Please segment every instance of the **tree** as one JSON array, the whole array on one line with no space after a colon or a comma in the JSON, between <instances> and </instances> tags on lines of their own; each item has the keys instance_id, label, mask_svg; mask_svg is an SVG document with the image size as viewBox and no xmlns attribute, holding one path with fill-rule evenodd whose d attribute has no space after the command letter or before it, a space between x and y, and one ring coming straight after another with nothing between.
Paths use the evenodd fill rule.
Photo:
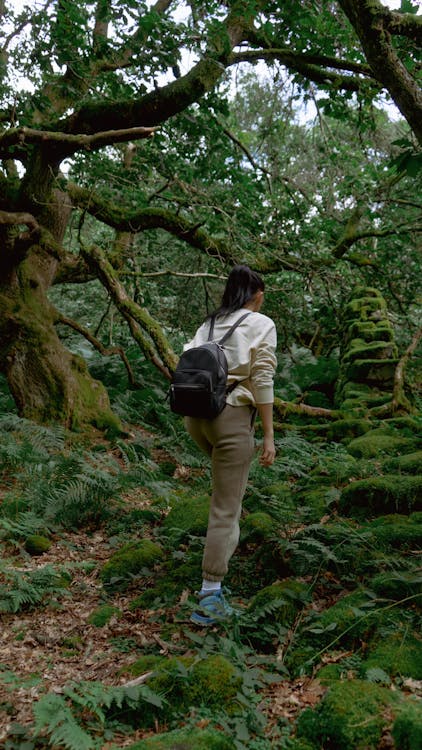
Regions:
<instances>
[{"instance_id":1,"label":"tree","mask_svg":"<svg viewBox=\"0 0 422 750\"><path fill-rule=\"evenodd\" d=\"M6 375L20 414L41 421L59 420L70 426L93 421L100 426L113 422L106 390L91 377L83 360L66 349L58 334L57 323L63 323L83 332L77 321L69 321L52 303L48 293L55 284L84 284L98 278L144 353L167 376L177 360L162 328L125 284L126 274L132 273L149 237L160 243L163 236L175 238L174 265L179 270L182 244L210 263L209 271L244 257L263 272L302 270L303 260L292 245L287 249L274 232L262 232L270 214L244 210L258 200L265 205L271 189L265 169L256 171L243 180L241 204L225 214L223 197L236 184L234 152L255 161L227 125L229 110L229 71L240 64L253 64L259 60L280 65L307 97L324 91L333 106L370 102L385 85L419 138L417 125L418 97L402 98L403 65L408 72L409 87L416 74L415 49L420 32L419 16L382 10L384 40L398 39L387 80L381 77L376 56L365 37L365 13L380 14L379 3L265 2L190 3L187 20L178 20L181 3L159 0L152 6L134 1L100 0L94 3L57 0L15 11L5 1L0 4L3 43L1 52L2 98L0 149L2 168L0 179L0 371ZM334 256L340 258L354 243L378 233L374 226L361 228L361 213L357 210L334 246ZM77 243L65 235L75 208L81 211ZM219 162L210 160L211 140L219 153ZM207 190L201 183L201 166L207 174ZM84 332L97 347L102 347L92 334ZM233 227L233 218L242 223L240 232ZM27 88L18 92L23 77Z\"/></svg>"}]
</instances>

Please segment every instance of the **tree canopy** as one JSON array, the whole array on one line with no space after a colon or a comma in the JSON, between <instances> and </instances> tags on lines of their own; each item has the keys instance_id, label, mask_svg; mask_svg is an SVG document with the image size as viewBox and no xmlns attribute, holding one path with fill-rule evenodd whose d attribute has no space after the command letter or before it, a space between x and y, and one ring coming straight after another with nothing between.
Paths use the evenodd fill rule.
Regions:
<instances>
[{"instance_id":1,"label":"tree canopy","mask_svg":"<svg viewBox=\"0 0 422 750\"><path fill-rule=\"evenodd\" d=\"M113 422L105 389L91 377L83 360L63 344L65 326L85 336L95 347L105 349L100 327L110 310L116 311L143 353L167 378L175 363L178 334L188 332L217 297L222 278L232 263L243 259L268 276L271 291L267 310L276 317L284 346L296 341L321 352L338 346L337 311L344 294L357 282L380 285L411 335L417 286L421 207L417 192L420 161L422 97L418 84L421 17L409 0L393 11L376 0L196 3L157 0L156 4L102 0L95 2L56 1L21 5L2 1L0 176L0 365L21 414L42 421L59 420L69 425ZM393 101L402 117L390 122L384 102ZM74 303L60 305L67 296Z\"/></svg>"}]
</instances>

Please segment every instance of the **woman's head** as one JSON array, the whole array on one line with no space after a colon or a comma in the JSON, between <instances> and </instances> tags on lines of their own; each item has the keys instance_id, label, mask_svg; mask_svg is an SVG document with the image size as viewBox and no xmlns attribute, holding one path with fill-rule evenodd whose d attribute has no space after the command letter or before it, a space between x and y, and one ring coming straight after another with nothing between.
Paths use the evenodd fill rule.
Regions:
<instances>
[{"instance_id":1,"label":"woman's head","mask_svg":"<svg viewBox=\"0 0 422 750\"><path fill-rule=\"evenodd\" d=\"M263 294L265 286L264 282L260 276L246 265L236 265L229 274L223 294L221 304L215 314L226 314L246 306L257 309L261 306Z\"/></svg>"}]
</instances>

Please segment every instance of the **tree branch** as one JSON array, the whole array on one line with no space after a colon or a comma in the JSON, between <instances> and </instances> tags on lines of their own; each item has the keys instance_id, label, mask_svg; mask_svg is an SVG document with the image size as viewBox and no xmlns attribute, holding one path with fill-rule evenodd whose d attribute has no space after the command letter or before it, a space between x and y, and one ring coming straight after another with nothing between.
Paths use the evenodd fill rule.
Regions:
<instances>
[{"instance_id":1,"label":"tree branch","mask_svg":"<svg viewBox=\"0 0 422 750\"><path fill-rule=\"evenodd\" d=\"M359 38L366 58L372 70L374 76L389 92L393 100L409 124L421 144L422 144L422 91L417 80L399 57L399 53L392 44L390 32L386 26L386 18L390 18L388 10L377 0L337 0Z\"/></svg>"},{"instance_id":2,"label":"tree branch","mask_svg":"<svg viewBox=\"0 0 422 750\"><path fill-rule=\"evenodd\" d=\"M160 208L144 208L132 212L128 210L124 212L121 208L103 200L98 196L93 194L88 190L81 188L73 183L69 183L68 192L74 204L85 210L91 215L115 229L121 231L127 231L135 233L151 229L163 229L194 247L204 252L209 256L216 257L227 262L234 263L235 259L227 243L215 240L197 224L193 223L181 216Z\"/></svg>"},{"instance_id":3,"label":"tree branch","mask_svg":"<svg viewBox=\"0 0 422 750\"><path fill-rule=\"evenodd\" d=\"M309 59L318 59L313 55L308 59L306 55L300 55L285 49L273 49L269 48L261 50L247 50L235 53L230 56L230 65L236 64L240 62L255 62L259 60L264 60L270 62L277 60L291 71L296 72L308 79L320 84L333 84L338 88L350 91L359 91L362 87L362 79L351 75L343 75L331 71L317 64L309 62ZM368 77L374 78L369 69L364 66L359 66L359 72Z\"/></svg>"},{"instance_id":4,"label":"tree branch","mask_svg":"<svg viewBox=\"0 0 422 750\"><path fill-rule=\"evenodd\" d=\"M82 246L81 252L88 264L107 290L116 306L128 324L132 334L146 356L154 363L167 379L171 377L170 373L174 370L177 363L177 356L172 350L168 341L160 326L145 309L141 307L131 299L118 278L117 274L99 247L95 246L88 247ZM144 330L149 338L144 335ZM154 345L150 343L151 339Z\"/></svg>"},{"instance_id":5,"label":"tree branch","mask_svg":"<svg viewBox=\"0 0 422 750\"><path fill-rule=\"evenodd\" d=\"M139 387L139 384L136 383L134 375L126 354L122 347L105 347L99 339L98 339L86 329L74 320L73 320L58 313L54 323L66 325L79 333L90 342L92 346L104 356L108 356L116 354L120 356L126 368L130 384L134 387Z\"/></svg>"},{"instance_id":6,"label":"tree branch","mask_svg":"<svg viewBox=\"0 0 422 750\"><path fill-rule=\"evenodd\" d=\"M422 338L422 326L414 335L411 342L397 364L394 376L392 400L388 403L370 410L370 415L378 417L384 417L402 411L407 413L412 411L412 407L404 392L404 386L405 368L409 360L416 350Z\"/></svg>"},{"instance_id":7,"label":"tree branch","mask_svg":"<svg viewBox=\"0 0 422 750\"><path fill-rule=\"evenodd\" d=\"M4 211L0 210L0 225L26 225L31 232L39 229L39 225L35 218L32 214L25 212L16 212Z\"/></svg>"},{"instance_id":8,"label":"tree branch","mask_svg":"<svg viewBox=\"0 0 422 750\"><path fill-rule=\"evenodd\" d=\"M413 225L411 226L403 224L391 229L370 229L362 231L348 231L346 228L346 232L333 249L332 252L333 257L338 258L342 258L352 245L361 240L371 238L378 238L397 235L405 231L418 232L422 231L422 225L421 227Z\"/></svg>"},{"instance_id":9,"label":"tree branch","mask_svg":"<svg viewBox=\"0 0 422 750\"><path fill-rule=\"evenodd\" d=\"M152 137L157 127L137 127L114 130L100 131L90 135L84 134L69 134L62 132L38 130L26 127L17 128L9 129L0 135L0 158L6 158L12 155L9 151L17 145L21 147L26 143L48 143L62 145L68 147L63 149L68 155L78 150L94 150L110 144L142 139Z\"/></svg>"},{"instance_id":10,"label":"tree branch","mask_svg":"<svg viewBox=\"0 0 422 750\"><path fill-rule=\"evenodd\" d=\"M276 397L274 400L274 407L277 414L283 418L290 414L302 414L314 417L321 417L335 420L339 418L339 411L328 409L321 407L315 407L302 403L295 403L282 400Z\"/></svg>"}]
</instances>

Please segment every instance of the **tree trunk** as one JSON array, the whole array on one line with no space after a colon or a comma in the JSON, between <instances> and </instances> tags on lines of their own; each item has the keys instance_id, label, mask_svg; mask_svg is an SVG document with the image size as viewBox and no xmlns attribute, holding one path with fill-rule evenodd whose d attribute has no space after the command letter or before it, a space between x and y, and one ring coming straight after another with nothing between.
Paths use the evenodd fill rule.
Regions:
<instances>
[{"instance_id":1,"label":"tree trunk","mask_svg":"<svg viewBox=\"0 0 422 750\"><path fill-rule=\"evenodd\" d=\"M111 410L107 393L101 383L92 379L83 360L65 349L57 335L54 325L56 314L47 297L47 292L59 262L39 244L32 246L25 257L17 267L8 270L0 279L0 369L6 376L20 415L41 423L59 422L72 429L92 424L101 429L120 429L120 422Z\"/></svg>"}]
</instances>

